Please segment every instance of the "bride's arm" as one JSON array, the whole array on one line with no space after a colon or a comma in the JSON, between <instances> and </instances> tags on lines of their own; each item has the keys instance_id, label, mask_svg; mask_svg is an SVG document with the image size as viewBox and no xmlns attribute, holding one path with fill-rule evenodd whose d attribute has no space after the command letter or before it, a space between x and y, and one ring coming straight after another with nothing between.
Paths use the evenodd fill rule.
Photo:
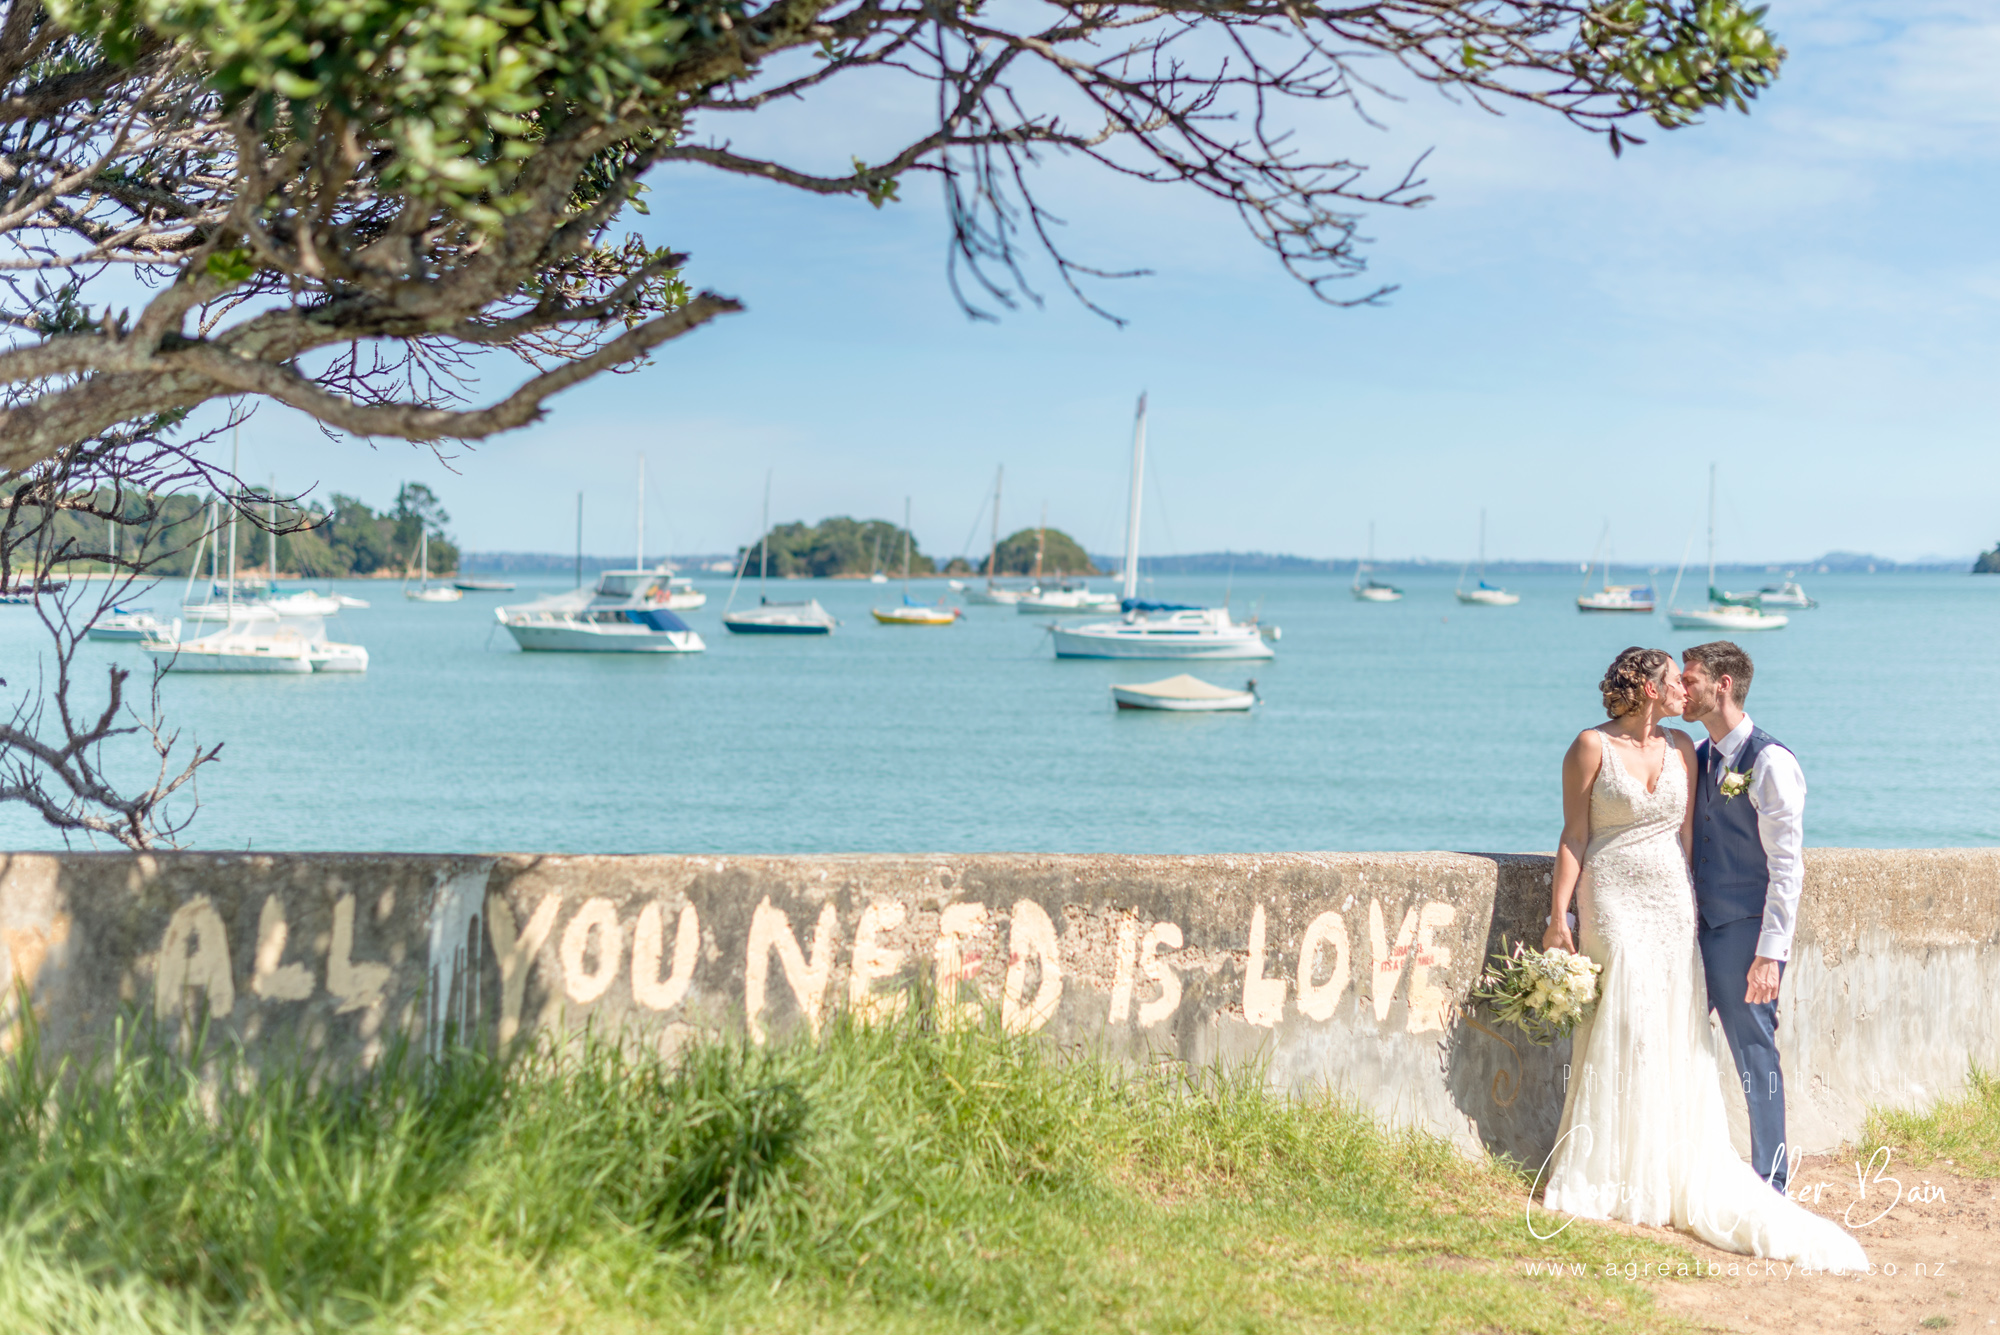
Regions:
<instances>
[{"instance_id":1,"label":"bride's arm","mask_svg":"<svg viewBox=\"0 0 2000 1335\"><path fill-rule=\"evenodd\" d=\"M1590 836L1590 793L1602 762L1602 735L1593 728L1580 734L1565 755L1562 768L1562 783L1564 824L1553 873L1550 920L1542 941L1542 949L1560 948L1574 952L1577 947L1565 920L1576 890Z\"/></svg>"}]
</instances>

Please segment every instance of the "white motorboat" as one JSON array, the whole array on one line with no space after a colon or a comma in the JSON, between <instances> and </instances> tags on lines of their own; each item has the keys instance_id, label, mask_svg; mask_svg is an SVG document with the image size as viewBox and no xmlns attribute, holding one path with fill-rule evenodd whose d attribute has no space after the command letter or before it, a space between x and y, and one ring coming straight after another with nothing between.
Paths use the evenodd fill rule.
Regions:
<instances>
[{"instance_id":1,"label":"white motorboat","mask_svg":"<svg viewBox=\"0 0 2000 1335\"><path fill-rule=\"evenodd\" d=\"M1757 606L1765 608L1780 607L1802 610L1816 608L1817 602L1805 593L1800 584L1789 576L1782 584L1762 587L1754 597Z\"/></svg>"},{"instance_id":2,"label":"white motorboat","mask_svg":"<svg viewBox=\"0 0 2000 1335\"><path fill-rule=\"evenodd\" d=\"M331 596L340 609L367 609L371 604L366 600L339 593L330 593Z\"/></svg>"},{"instance_id":3,"label":"white motorboat","mask_svg":"<svg viewBox=\"0 0 2000 1335\"><path fill-rule=\"evenodd\" d=\"M1583 584L1575 603L1581 612L1626 612L1649 613L1655 611L1655 595L1651 585L1615 585L1611 583L1611 565L1608 546L1609 526L1608 520L1590 560L1585 566ZM1591 575L1597 569L1599 554L1605 555L1601 587L1595 593L1590 590Z\"/></svg>"},{"instance_id":4,"label":"white motorboat","mask_svg":"<svg viewBox=\"0 0 2000 1335\"><path fill-rule=\"evenodd\" d=\"M595 586L539 599L532 603L495 608L496 618L524 651L649 653L662 654L702 652L706 647L701 637L667 606L668 575L657 570L615 570L602 572Z\"/></svg>"},{"instance_id":5,"label":"white motorboat","mask_svg":"<svg viewBox=\"0 0 2000 1335\"><path fill-rule=\"evenodd\" d=\"M114 607L109 614L90 626L87 638L99 641L132 642L158 637L169 628L144 608L122 608Z\"/></svg>"},{"instance_id":6,"label":"white motorboat","mask_svg":"<svg viewBox=\"0 0 2000 1335\"><path fill-rule=\"evenodd\" d=\"M722 620L726 629L736 634L827 635L833 631L837 621L815 600L773 602L761 593L767 587L770 487L768 472L763 511L763 526L759 544L760 596L759 606L741 611L733 611L733 602L743 573L738 570Z\"/></svg>"},{"instance_id":7,"label":"white motorboat","mask_svg":"<svg viewBox=\"0 0 2000 1335\"><path fill-rule=\"evenodd\" d=\"M1463 586L1468 567L1462 569L1455 596L1461 604L1488 606L1511 606L1520 603L1520 595L1488 583L1486 576L1485 542L1486 530L1486 511L1482 507L1480 514L1478 559L1479 577L1475 586L1469 589Z\"/></svg>"},{"instance_id":8,"label":"white motorboat","mask_svg":"<svg viewBox=\"0 0 2000 1335\"><path fill-rule=\"evenodd\" d=\"M1146 396L1141 394L1136 415L1123 581L1122 618L1067 627L1050 624L1055 654L1059 658L1198 659L1267 659L1276 656L1256 622L1236 623L1227 609L1142 602L1138 598L1138 555L1144 463Z\"/></svg>"},{"instance_id":9,"label":"white motorboat","mask_svg":"<svg viewBox=\"0 0 2000 1335\"><path fill-rule=\"evenodd\" d=\"M1708 526L1708 604L1705 608L1683 609L1675 605L1683 571L1678 573L1669 601L1669 620L1674 629L1737 633L1780 629L1788 625L1788 618L1781 614L1768 613L1753 601L1730 601L1729 596L1718 591L1715 584L1715 545L1716 467L1711 463Z\"/></svg>"},{"instance_id":10,"label":"white motorboat","mask_svg":"<svg viewBox=\"0 0 2000 1335\"><path fill-rule=\"evenodd\" d=\"M706 593L696 589L691 578L670 575L668 584L669 590L666 606L676 611L700 609L708 602Z\"/></svg>"},{"instance_id":11,"label":"white motorboat","mask_svg":"<svg viewBox=\"0 0 2000 1335\"><path fill-rule=\"evenodd\" d=\"M1403 597L1402 591L1397 587L1370 577L1364 580L1363 576L1373 569L1375 526L1372 520L1369 526L1368 553L1366 560L1357 562L1351 591L1356 600L1383 603L1398 601Z\"/></svg>"},{"instance_id":12,"label":"white motorboat","mask_svg":"<svg viewBox=\"0 0 2000 1335\"><path fill-rule=\"evenodd\" d=\"M258 674L303 674L315 672L366 672L369 658L365 647L328 641L322 619L314 616L278 617L270 622L237 621L194 638L182 639L182 625L177 620L166 635L143 642L143 651L160 661L165 671Z\"/></svg>"},{"instance_id":13,"label":"white motorboat","mask_svg":"<svg viewBox=\"0 0 2000 1335\"><path fill-rule=\"evenodd\" d=\"M1121 602L1119 595L1107 592L1093 592L1085 586L1065 586L1054 588L1035 588L1021 596L1015 603L1017 610L1024 614L1048 613L1059 614L1109 614L1120 610Z\"/></svg>"},{"instance_id":14,"label":"white motorboat","mask_svg":"<svg viewBox=\"0 0 2000 1335\"><path fill-rule=\"evenodd\" d=\"M1178 712L1245 711L1258 702L1254 678L1241 691L1219 687L1185 673L1156 682L1131 685L1113 685L1110 689L1118 709L1141 709Z\"/></svg>"},{"instance_id":15,"label":"white motorboat","mask_svg":"<svg viewBox=\"0 0 2000 1335\"><path fill-rule=\"evenodd\" d=\"M461 601L464 595L463 591L449 584L432 585L428 578L427 551L428 529L420 533L420 579L415 590L405 586L404 596L411 601L430 603L444 603Z\"/></svg>"},{"instance_id":16,"label":"white motorboat","mask_svg":"<svg viewBox=\"0 0 2000 1335\"><path fill-rule=\"evenodd\" d=\"M1579 610L1586 612L1628 612L1649 613L1654 611L1656 606L1654 591L1651 586L1606 585L1595 592L1579 595L1576 600Z\"/></svg>"}]
</instances>

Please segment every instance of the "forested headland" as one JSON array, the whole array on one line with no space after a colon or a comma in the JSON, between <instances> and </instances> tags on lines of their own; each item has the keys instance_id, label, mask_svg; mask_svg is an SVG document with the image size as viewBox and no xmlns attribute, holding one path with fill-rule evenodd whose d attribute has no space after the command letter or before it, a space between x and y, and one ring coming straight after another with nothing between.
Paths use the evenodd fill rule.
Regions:
<instances>
[{"instance_id":1,"label":"forested headland","mask_svg":"<svg viewBox=\"0 0 2000 1335\"><path fill-rule=\"evenodd\" d=\"M999 575L1028 575L1036 573L1038 543L1041 551L1040 573L1045 576L1082 575L1101 574L1081 545L1060 529L1027 528L1010 535L998 544L997 565ZM976 573L989 575L987 559L981 559Z\"/></svg>"},{"instance_id":2,"label":"forested headland","mask_svg":"<svg viewBox=\"0 0 2000 1335\"><path fill-rule=\"evenodd\" d=\"M895 577L902 571L904 529L885 520L856 520L845 516L829 518L814 526L799 522L773 526L768 535L768 574L781 578L821 578L864 577L878 570ZM1043 575L1100 575L1079 543L1060 530L1028 528L1011 535L998 544L998 568L1000 575L1028 575L1035 571L1038 531L1041 535ZM975 566L959 556L942 563L923 553L912 538L909 567L911 575L986 575L989 560L983 555ZM756 541L739 550L738 561L745 574L754 576L759 569L760 545Z\"/></svg>"},{"instance_id":3,"label":"forested headland","mask_svg":"<svg viewBox=\"0 0 2000 1335\"><path fill-rule=\"evenodd\" d=\"M415 573L420 539L428 531L428 566L433 575L452 573L458 565L459 551L444 529L450 518L433 492L422 483L405 483L388 509L379 513L356 497L334 492L324 502L288 503L275 499L245 498L245 507L282 532L275 538L278 573L313 578ZM101 567L115 540L118 557L158 575L185 575L198 555L204 571L220 552L218 570L228 565L230 509L224 505L211 511L212 496L130 496L117 510L127 518L113 534L107 520L67 513L49 527L50 561L79 573ZM236 562L240 570L250 575L269 569L271 535L239 515L235 523ZM202 541L212 522L216 530Z\"/></svg>"},{"instance_id":4,"label":"forested headland","mask_svg":"<svg viewBox=\"0 0 2000 1335\"><path fill-rule=\"evenodd\" d=\"M768 541L767 571L771 576L783 578L864 577L877 570L896 576L902 571L904 528L884 520L862 521L839 515L811 526L798 522L772 526L766 538L739 550L739 566L748 576L758 574L761 543ZM939 574L938 565L911 540L909 570L912 575Z\"/></svg>"}]
</instances>

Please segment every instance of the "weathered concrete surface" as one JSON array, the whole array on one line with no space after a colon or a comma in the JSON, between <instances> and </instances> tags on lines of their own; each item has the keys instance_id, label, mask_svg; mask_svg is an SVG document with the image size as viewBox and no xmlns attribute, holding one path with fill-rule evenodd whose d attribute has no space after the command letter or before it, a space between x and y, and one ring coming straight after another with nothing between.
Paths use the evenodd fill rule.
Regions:
<instances>
[{"instance_id":1,"label":"weathered concrete surface","mask_svg":"<svg viewBox=\"0 0 2000 1335\"><path fill-rule=\"evenodd\" d=\"M291 1061L300 1050L338 1062L371 1060L398 1031L433 1047L453 1040L507 1043L543 1027L618 1026L669 1051L694 1036L747 1030L754 1038L821 1026L836 1009L885 1016L926 995L953 1017L993 1010L1006 1026L1133 1061L1263 1062L1279 1088L1334 1088L1400 1120L1538 1163L1560 1119L1565 1048L1537 1049L1486 1028L1462 1003L1500 937L1539 937L1551 864L1534 855L1326 854L1185 857L994 855L774 857L640 857L171 854L0 855L0 996L31 995L47 1051L84 1056L101 1047L119 1014L148 1012L181 1026L206 1011L212 1034ZM1800 936L1781 1002L1794 1140L1826 1149L1855 1134L1867 1105L1915 1106L1960 1087L1969 1061L2000 1062L2000 851L1811 851ZM0 1012L0 1044L18 1042L17 1001Z\"/></svg>"}]
</instances>

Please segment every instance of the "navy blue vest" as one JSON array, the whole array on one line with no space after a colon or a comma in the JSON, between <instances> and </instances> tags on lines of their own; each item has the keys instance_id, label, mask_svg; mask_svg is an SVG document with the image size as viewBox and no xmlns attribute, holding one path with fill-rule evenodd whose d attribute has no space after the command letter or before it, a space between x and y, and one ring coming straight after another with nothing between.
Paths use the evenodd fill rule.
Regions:
<instances>
[{"instance_id":1,"label":"navy blue vest","mask_svg":"<svg viewBox=\"0 0 2000 1335\"><path fill-rule=\"evenodd\" d=\"M1697 905L1704 923L1711 928L1746 918L1763 916L1769 881L1767 860L1758 828L1758 818L1747 793L1724 799L1717 787L1724 761L1718 746L1706 739L1698 749L1701 763L1696 795L1692 869ZM1748 774L1764 747L1783 744L1755 726L1730 768Z\"/></svg>"}]
</instances>

